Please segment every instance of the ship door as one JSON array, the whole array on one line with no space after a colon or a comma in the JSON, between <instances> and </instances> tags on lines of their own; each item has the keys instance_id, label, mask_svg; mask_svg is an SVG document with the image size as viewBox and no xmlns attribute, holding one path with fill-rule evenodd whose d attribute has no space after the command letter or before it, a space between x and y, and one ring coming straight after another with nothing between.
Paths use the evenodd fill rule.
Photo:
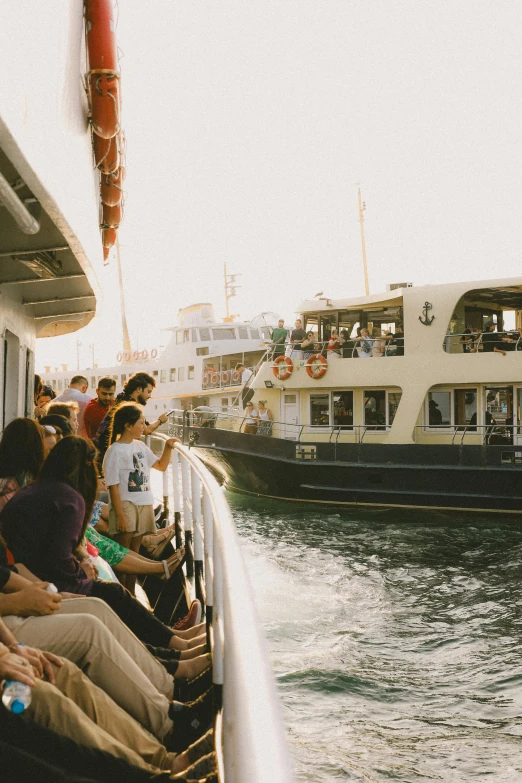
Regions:
<instances>
[{"instance_id":1,"label":"ship door","mask_svg":"<svg viewBox=\"0 0 522 783\"><path fill-rule=\"evenodd\" d=\"M515 386L514 391L514 406L513 414L514 436L514 445L522 445L522 386Z\"/></svg>"},{"instance_id":2,"label":"ship door","mask_svg":"<svg viewBox=\"0 0 522 783\"><path fill-rule=\"evenodd\" d=\"M298 419L299 397L298 393L290 393L282 392L281 431L281 437L287 439L296 440L299 433Z\"/></svg>"}]
</instances>

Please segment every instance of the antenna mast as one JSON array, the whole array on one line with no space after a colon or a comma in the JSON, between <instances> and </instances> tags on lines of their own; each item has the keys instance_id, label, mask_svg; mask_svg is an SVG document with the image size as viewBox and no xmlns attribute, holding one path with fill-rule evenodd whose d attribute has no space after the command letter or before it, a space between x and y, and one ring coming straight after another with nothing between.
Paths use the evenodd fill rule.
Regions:
<instances>
[{"instance_id":1,"label":"antenna mast","mask_svg":"<svg viewBox=\"0 0 522 783\"><path fill-rule=\"evenodd\" d=\"M119 285L121 314L122 322L123 344L123 352L131 352L131 343L127 323L123 287L122 272L120 254L120 246L118 238L116 241L117 257L118 279Z\"/></svg>"},{"instance_id":2,"label":"antenna mast","mask_svg":"<svg viewBox=\"0 0 522 783\"><path fill-rule=\"evenodd\" d=\"M228 323L233 322L234 318L238 317L238 314L230 314L229 309L229 300L235 296L236 296L236 290L239 286L235 281L239 275L233 274L227 274L227 266L225 261L224 266L225 297L226 307L226 318L223 320Z\"/></svg>"},{"instance_id":3,"label":"antenna mast","mask_svg":"<svg viewBox=\"0 0 522 783\"><path fill-rule=\"evenodd\" d=\"M366 203L362 201L361 190L359 186L358 191L359 219L361 231L362 254L365 286L365 295L368 296L370 292L369 287L366 253L364 230L364 212L366 209Z\"/></svg>"}]
</instances>

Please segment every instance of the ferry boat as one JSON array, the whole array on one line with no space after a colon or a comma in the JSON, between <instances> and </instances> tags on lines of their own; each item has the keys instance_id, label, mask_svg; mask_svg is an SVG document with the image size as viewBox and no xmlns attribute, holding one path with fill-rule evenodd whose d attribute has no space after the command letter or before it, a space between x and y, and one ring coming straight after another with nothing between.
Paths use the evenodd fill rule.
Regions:
<instances>
[{"instance_id":1,"label":"ferry boat","mask_svg":"<svg viewBox=\"0 0 522 783\"><path fill-rule=\"evenodd\" d=\"M312 355L278 357L275 363L268 352L251 385L255 392L254 403L261 398L272 413L271 435L244 434L242 416L220 415L212 428L201 428L186 415L183 437L229 489L251 495L324 504L429 508L521 514L522 506L522 279L517 278L417 287L407 285L391 286L387 292L354 299L327 299L304 301L298 308L305 330L313 330ZM360 331L365 327L373 333L370 356L362 358ZM331 339L334 326L345 339Z\"/></svg>"}]
</instances>

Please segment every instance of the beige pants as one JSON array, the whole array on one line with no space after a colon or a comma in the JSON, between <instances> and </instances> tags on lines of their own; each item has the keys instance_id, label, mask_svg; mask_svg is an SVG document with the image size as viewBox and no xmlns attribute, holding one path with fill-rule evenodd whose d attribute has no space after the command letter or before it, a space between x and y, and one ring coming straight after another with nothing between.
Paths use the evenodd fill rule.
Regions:
<instances>
[{"instance_id":1,"label":"beige pants","mask_svg":"<svg viewBox=\"0 0 522 783\"><path fill-rule=\"evenodd\" d=\"M63 600L59 612L51 616L33 617L5 616L3 619L18 641L62 656L73 662L96 684L149 731L161 740L172 728L172 722L168 716L169 703L173 696L173 679L105 602L96 598L87 597Z\"/></svg>"},{"instance_id":2,"label":"beige pants","mask_svg":"<svg viewBox=\"0 0 522 783\"><path fill-rule=\"evenodd\" d=\"M71 662L64 660L62 667L53 666L57 685L38 680L32 691L32 701L27 713L29 717L39 724L71 738L79 744L100 749L125 760L134 765L156 773L160 770L171 769L174 755L168 753L164 747L96 686Z\"/></svg>"}]
</instances>

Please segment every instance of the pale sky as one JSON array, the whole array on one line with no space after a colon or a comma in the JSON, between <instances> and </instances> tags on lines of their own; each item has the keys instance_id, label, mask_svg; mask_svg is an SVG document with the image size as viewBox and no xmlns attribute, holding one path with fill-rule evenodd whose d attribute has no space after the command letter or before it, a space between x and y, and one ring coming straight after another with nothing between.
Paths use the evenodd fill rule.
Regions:
<instances>
[{"instance_id":1,"label":"pale sky","mask_svg":"<svg viewBox=\"0 0 522 783\"><path fill-rule=\"evenodd\" d=\"M127 152L126 209L120 235L128 319L134 348L159 347L169 338L160 328L174 325L179 307L210 300L219 316L224 315L223 262L243 278L232 310L246 320L267 309L291 319L299 301L321 290L329 297L354 297L364 292L356 182L366 202L365 231L371 292L383 291L389 282L435 283L519 275L522 238L522 172L520 95L522 4L508 0L402 0L250 0L244 1L120 0L118 30ZM122 341L114 259L101 280L106 296L92 325L72 336L37 341L37 366L65 361L76 368L76 339L81 340L81 368L91 366L88 345L94 343L97 364L113 363Z\"/></svg>"}]
</instances>

